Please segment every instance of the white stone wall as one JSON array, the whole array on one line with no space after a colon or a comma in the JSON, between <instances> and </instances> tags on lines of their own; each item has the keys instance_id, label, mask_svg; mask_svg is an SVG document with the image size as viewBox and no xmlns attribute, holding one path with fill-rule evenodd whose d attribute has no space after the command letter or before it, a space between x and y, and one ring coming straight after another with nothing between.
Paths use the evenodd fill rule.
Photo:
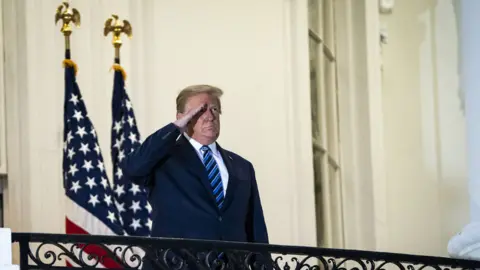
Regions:
<instances>
[{"instance_id":1,"label":"white stone wall","mask_svg":"<svg viewBox=\"0 0 480 270\"><path fill-rule=\"evenodd\" d=\"M447 255L447 243L467 222L469 213L466 162L467 164L465 120L459 84L459 51L456 1L427 1L404 0L396 1L392 14L382 16L381 20L388 33L388 43L383 46L383 99L386 161L387 167L387 198L385 202L388 214L389 243L387 249L392 251L436 255Z\"/></svg>"}]
</instances>

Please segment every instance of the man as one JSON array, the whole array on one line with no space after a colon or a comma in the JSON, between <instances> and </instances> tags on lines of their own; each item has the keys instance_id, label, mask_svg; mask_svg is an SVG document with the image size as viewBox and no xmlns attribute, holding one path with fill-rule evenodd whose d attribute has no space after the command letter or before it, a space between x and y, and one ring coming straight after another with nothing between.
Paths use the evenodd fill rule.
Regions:
<instances>
[{"instance_id":1,"label":"man","mask_svg":"<svg viewBox=\"0 0 480 270\"><path fill-rule=\"evenodd\" d=\"M151 237L164 237L268 243L268 235L253 166L250 162L232 152L225 150L216 142L220 133L221 97L223 93L221 89L207 85L194 85L186 88L180 92L176 100L177 110L176 121L161 128L149 136L138 149L126 157L122 171L135 182L146 186L149 191L149 200L152 207L152 217L153 223Z\"/></svg>"}]
</instances>

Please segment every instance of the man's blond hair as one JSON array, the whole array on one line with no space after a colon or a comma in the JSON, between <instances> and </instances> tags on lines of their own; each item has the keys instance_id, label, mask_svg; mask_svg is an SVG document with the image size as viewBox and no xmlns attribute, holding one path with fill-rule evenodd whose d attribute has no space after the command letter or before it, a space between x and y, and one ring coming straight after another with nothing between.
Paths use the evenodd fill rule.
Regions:
<instances>
[{"instance_id":1,"label":"man's blond hair","mask_svg":"<svg viewBox=\"0 0 480 270\"><path fill-rule=\"evenodd\" d=\"M217 101L218 107L219 112L221 112L221 105L220 98L223 94L223 90L217 87L209 85L191 85L181 90L176 99L176 107L177 113L183 113L185 109L185 106L189 98L196 95L205 93L211 96Z\"/></svg>"}]
</instances>

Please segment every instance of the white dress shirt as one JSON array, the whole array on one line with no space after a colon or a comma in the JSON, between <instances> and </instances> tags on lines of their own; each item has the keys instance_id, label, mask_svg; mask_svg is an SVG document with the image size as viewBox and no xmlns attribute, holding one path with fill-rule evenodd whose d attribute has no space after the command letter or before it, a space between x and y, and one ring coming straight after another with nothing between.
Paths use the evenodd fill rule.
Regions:
<instances>
[{"instance_id":1,"label":"white dress shirt","mask_svg":"<svg viewBox=\"0 0 480 270\"><path fill-rule=\"evenodd\" d=\"M215 142L207 146L211 149L214 158L218 165L223 186L224 196L226 195L226 191L228 186L228 181L229 175L227 169L220 152L219 152L217 147L216 142ZM203 159L204 153L200 150L203 145L198 142L192 138L191 138L186 134L184 134L184 135L188 141L189 141L196 151L199 158L203 163Z\"/></svg>"}]
</instances>

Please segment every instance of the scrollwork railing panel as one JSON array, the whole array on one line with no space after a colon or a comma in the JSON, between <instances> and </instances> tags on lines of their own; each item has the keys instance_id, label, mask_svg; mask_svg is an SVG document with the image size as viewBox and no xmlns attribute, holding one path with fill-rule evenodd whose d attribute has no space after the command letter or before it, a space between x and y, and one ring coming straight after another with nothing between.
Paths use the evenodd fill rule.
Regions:
<instances>
[{"instance_id":1,"label":"scrollwork railing panel","mask_svg":"<svg viewBox=\"0 0 480 270\"><path fill-rule=\"evenodd\" d=\"M42 234L14 233L12 242L18 242L25 254L20 254L21 259L28 256L28 260L22 260L21 269L50 269L70 267L74 268L91 269L101 267L124 269L204 269L227 270L240 269L277 270L348 270L441 270L480 269L480 262L447 258L376 252L288 246L181 239L173 239L138 237L130 237Z\"/></svg>"}]
</instances>

